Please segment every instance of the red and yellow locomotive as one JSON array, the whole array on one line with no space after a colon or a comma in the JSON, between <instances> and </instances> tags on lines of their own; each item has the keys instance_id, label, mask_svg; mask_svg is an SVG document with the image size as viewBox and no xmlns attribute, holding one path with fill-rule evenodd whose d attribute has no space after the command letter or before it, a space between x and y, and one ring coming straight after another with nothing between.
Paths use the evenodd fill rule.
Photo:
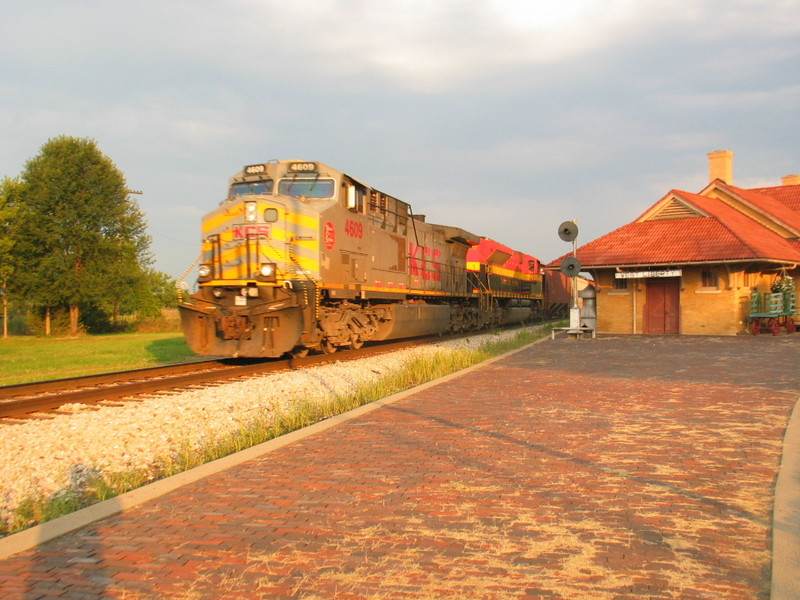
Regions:
<instances>
[{"instance_id":1,"label":"red and yellow locomotive","mask_svg":"<svg viewBox=\"0 0 800 600\"><path fill-rule=\"evenodd\" d=\"M411 206L323 163L287 160L247 166L231 179L227 200L202 219L203 261L198 270L198 291L179 305L185 337L194 352L208 356L275 357L290 353L300 356L313 349L331 353L340 347L360 347L364 342L468 330L521 321L535 316L542 304L542 275L538 260L457 227L426 223L424 217L412 213Z\"/></svg>"}]
</instances>

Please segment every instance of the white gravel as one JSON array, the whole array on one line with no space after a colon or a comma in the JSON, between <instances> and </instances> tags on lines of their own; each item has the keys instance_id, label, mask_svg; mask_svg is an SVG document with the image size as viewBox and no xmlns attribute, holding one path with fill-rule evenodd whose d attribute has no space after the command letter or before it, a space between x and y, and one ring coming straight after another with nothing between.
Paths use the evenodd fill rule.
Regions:
<instances>
[{"instance_id":1,"label":"white gravel","mask_svg":"<svg viewBox=\"0 0 800 600\"><path fill-rule=\"evenodd\" d=\"M298 400L323 401L333 394L346 395L361 386L399 369L410 359L417 356L428 356L454 349L475 348L485 342L515 336L518 330L496 334L483 334L464 339L393 352L355 361L338 361L329 365L279 373L205 388L149 397L145 400L88 408L84 405L70 405L68 414L57 414L51 418L27 421L21 424L0 423L0 522L10 522L12 512L26 497L45 497L65 491L79 489L90 475L139 469L146 472L162 461L188 447L195 448L235 431L258 414L272 414Z\"/></svg>"}]
</instances>

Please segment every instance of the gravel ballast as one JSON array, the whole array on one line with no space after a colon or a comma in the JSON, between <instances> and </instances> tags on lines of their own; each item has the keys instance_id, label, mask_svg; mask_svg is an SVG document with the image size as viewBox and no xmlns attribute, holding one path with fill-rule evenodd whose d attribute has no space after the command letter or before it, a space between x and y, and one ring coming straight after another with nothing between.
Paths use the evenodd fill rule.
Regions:
<instances>
[{"instance_id":1,"label":"gravel ballast","mask_svg":"<svg viewBox=\"0 0 800 600\"><path fill-rule=\"evenodd\" d=\"M298 401L321 403L334 396L348 396L362 387L400 370L411 360L459 350L476 349L485 343L514 338L521 330L475 335L467 338L391 352L353 361L338 361L327 365L277 373L205 388L152 396L115 405L70 405L50 418L30 420L20 424L0 423L0 522L10 524L14 511L25 498L46 498L67 490L80 490L89 479L98 475L136 470L145 473L155 473L158 466L182 452L198 449L234 433L256 418L287 411Z\"/></svg>"}]
</instances>

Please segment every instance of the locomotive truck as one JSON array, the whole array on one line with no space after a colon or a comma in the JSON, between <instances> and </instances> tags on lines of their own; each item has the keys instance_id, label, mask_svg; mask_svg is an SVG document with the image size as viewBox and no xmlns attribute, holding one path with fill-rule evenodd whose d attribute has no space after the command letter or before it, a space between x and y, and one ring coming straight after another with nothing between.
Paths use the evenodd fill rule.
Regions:
<instances>
[{"instance_id":1,"label":"locomotive truck","mask_svg":"<svg viewBox=\"0 0 800 600\"><path fill-rule=\"evenodd\" d=\"M179 304L183 330L190 348L200 355L238 357L304 356L311 350L331 353L342 347L360 348L365 342L472 330L519 322L535 317L542 305L542 273L539 259L454 226L427 223L422 215L413 214L411 206L321 162L281 160L247 166L231 178L226 199L202 219L202 261L198 268L197 291Z\"/></svg>"}]
</instances>

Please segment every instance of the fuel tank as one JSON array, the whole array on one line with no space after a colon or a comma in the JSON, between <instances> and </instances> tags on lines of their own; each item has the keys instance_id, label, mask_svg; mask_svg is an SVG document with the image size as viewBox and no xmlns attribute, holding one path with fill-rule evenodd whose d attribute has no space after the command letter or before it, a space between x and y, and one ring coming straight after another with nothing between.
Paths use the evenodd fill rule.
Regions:
<instances>
[{"instance_id":1,"label":"fuel tank","mask_svg":"<svg viewBox=\"0 0 800 600\"><path fill-rule=\"evenodd\" d=\"M379 326L377 331L371 339L376 340L385 340L436 334L444 332L450 327L451 315L451 309L449 305L421 304L391 304L381 305L388 319L383 321Z\"/></svg>"},{"instance_id":2,"label":"fuel tank","mask_svg":"<svg viewBox=\"0 0 800 600\"><path fill-rule=\"evenodd\" d=\"M500 325L519 323L531 318L532 315L530 307L507 307L502 309L502 313L500 321Z\"/></svg>"}]
</instances>

